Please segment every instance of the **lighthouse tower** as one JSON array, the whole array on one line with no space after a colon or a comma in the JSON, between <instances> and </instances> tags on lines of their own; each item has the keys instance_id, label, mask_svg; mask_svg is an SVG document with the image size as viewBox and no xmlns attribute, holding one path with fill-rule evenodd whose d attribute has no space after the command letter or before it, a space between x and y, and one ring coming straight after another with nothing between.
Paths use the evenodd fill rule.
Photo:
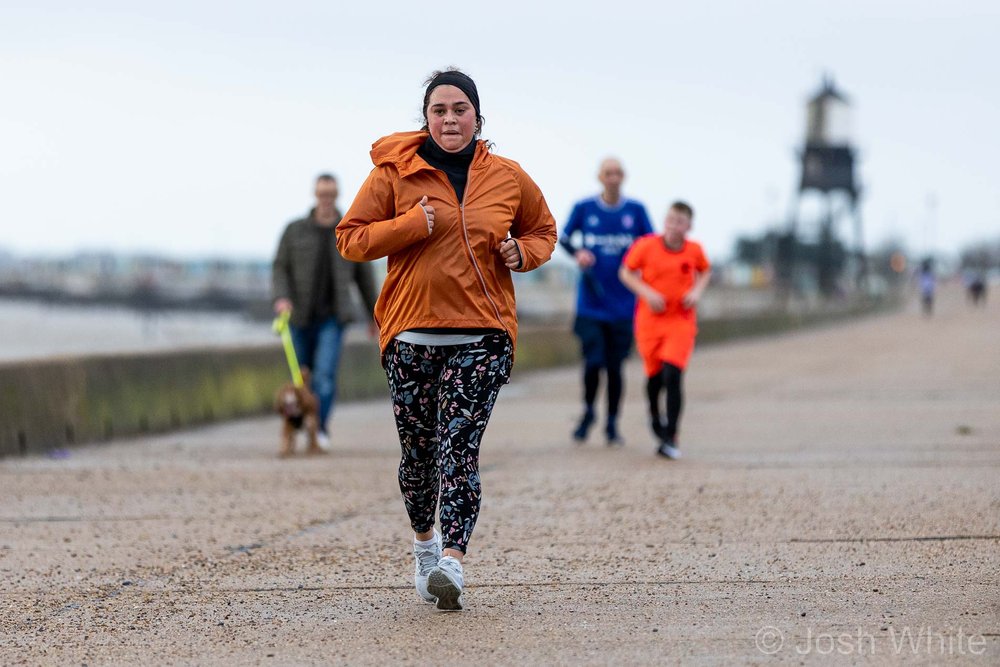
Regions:
<instances>
[{"instance_id":1,"label":"lighthouse tower","mask_svg":"<svg viewBox=\"0 0 1000 667\"><path fill-rule=\"evenodd\" d=\"M819 91L808 100L805 143L799 153L801 173L790 216L791 235L793 240L807 228L812 230L816 237L816 252L812 262L816 283L822 293L828 295L835 291L838 276L846 270L852 273L859 286L865 274L864 252L859 202L861 192L855 168L856 153L851 134L851 111L849 99L835 87L832 79L825 77ZM854 248L844 255L834 236L843 219L853 220ZM792 263L793 276L803 270L801 258L793 258ZM802 215L806 207L813 211L812 217Z\"/></svg>"}]
</instances>

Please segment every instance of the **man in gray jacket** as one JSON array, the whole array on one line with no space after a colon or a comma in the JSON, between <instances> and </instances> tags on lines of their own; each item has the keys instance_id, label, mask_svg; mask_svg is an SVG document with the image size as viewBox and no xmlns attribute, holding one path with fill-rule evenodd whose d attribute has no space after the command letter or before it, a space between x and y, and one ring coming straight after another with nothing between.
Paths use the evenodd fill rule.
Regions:
<instances>
[{"instance_id":1,"label":"man in gray jacket","mask_svg":"<svg viewBox=\"0 0 1000 667\"><path fill-rule=\"evenodd\" d=\"M359 290L370 321L377 296L372 269L367 263L357 263L344 259L337 250L335 229L342 216L336 205L338 185L333 175L323 174L317 178L315 190L316 204L307 217L289 223L283 233L273 262L272 281L274 309L277 314L290 312L289 326L299 364L311 370L311 388L319 400L320 445L328 448L327 422L336 397L336 378L345 327L356 317L355 301L352 292L352 282Z\"/></svg>"}]
</instances>

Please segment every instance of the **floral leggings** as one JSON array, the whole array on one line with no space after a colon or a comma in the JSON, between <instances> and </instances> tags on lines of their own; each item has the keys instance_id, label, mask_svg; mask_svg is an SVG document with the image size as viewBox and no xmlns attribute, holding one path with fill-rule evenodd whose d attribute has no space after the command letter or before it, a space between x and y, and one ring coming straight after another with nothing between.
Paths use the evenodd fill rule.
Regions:
<instances>
[{"instance_id":1,"label":"floral leggings","mask_svg":"<svg viewBox=\"0 0 1000 667\"><path fill-rule=\"evenodd\" d=\"M485 335L479 343L453 345L419 345L393 340L386 348L382 360L388 379L402 454L399 469L399 485L412 528L417 533L429 531L434 525L434 513L440 499L441 546L465 552L479 514L481 494L479 470L479 446L501 386L508 381L513 361L513 346L509 335L502 333Z\"/></svg>"}]
</instances>

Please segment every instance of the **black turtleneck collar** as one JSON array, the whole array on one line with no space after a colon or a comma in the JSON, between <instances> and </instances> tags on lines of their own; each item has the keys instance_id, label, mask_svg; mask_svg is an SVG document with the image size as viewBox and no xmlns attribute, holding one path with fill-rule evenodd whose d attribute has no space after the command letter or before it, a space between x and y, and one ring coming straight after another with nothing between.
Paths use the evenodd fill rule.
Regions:
<instances>
[{"instance_id":1,"label":"black turtleneck collar","mask_svg":"<svg viewBox=\"0 0 1000 667\"><path fill-rule=\"evenodd\" d=\"M475 154L477 142L474 138L467 146L457 153L451 153L443 150L429 135L423 145L417 150L417 154L433 167L445 173L454 189L459 202L463 201L465 187L467 182L469 169Z\"/></svg>"}]
</instances>

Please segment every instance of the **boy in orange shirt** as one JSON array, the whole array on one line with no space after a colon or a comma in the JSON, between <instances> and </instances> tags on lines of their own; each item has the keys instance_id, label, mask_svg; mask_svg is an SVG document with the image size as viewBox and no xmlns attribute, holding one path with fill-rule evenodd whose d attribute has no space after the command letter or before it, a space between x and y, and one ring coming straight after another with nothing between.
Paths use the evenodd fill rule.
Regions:
<instances>
[{"instance_id":1,"label":"boy in orange shirt","mask_svg":"<svg viewBox=\"0 0 1000 667\"><path fill-rule=\"evenodd\" d=\"M649 234L637 240L625 256L619 274L622 283L638 296L634 325L637 348L645 367L652 430L657 437L659 454L670 459L680 458L677 434L682 405L681 378L693 350L697 331L696 305L708 284L711 274L710 265L700 244L685 238L692 225L693 210L686 202L676 201L668 210L663 235ZM666 420L661 419L660 394L666 389Z\"/></svg>"}]
</instances>

